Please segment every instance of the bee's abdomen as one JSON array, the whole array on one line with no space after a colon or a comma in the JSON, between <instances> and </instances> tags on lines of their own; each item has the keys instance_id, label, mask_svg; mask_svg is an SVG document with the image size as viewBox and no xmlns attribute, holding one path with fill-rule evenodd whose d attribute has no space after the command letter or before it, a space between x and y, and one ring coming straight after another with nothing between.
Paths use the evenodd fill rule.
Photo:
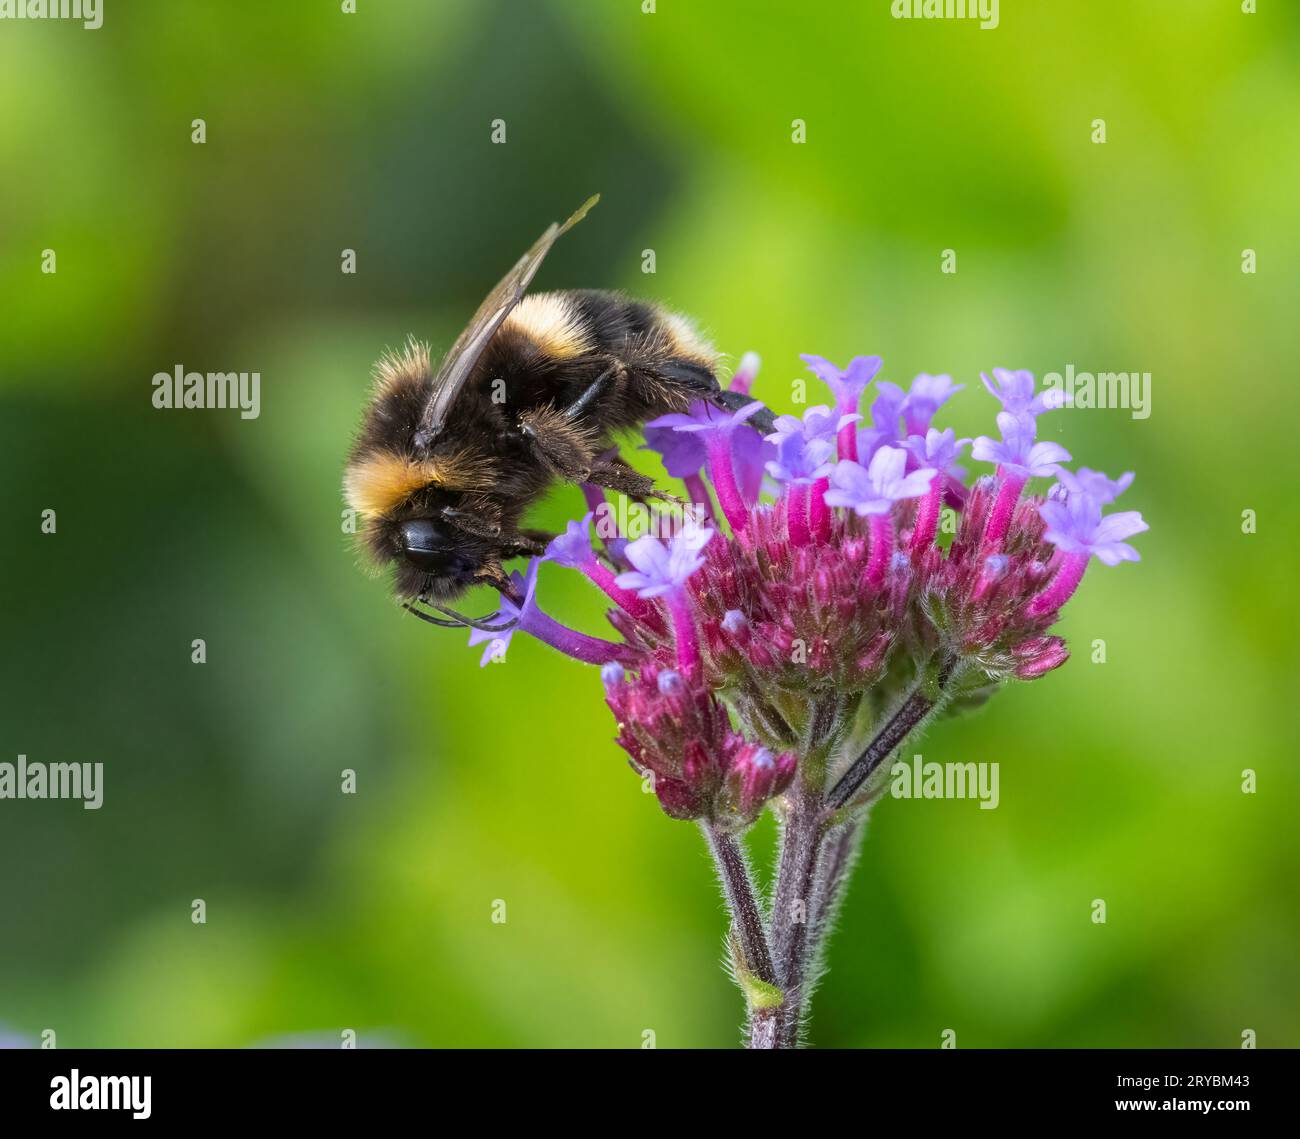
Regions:
<instances>
[{"instance_id":1,"label":"bee's abdomen","mask_svg":"<svg viewBox=\"0 0 1300 1139\"><path fill-rule=\"evenodd\" d=\"M692 394L717 390L715 350L688 319L661 306L629 299L616 293L595 289L533 294L523 299L503 325L504 340L527 342L535 355L535 364L548 372L548 391L562 405L614 359L625 369L613 418L623 426L663 411L685 406Z\"/></svg>"},{"instance_id":2,"label":"bee's abdomen","mask_svg":"<svg viewBox=\"0 0 1300 1139\"><path fill-rule=\"evenodd\" d=\"M717 353L689 319L663 307L626 298L616 293L593 290L584 290L557 294L587 328L591 338L600 349L614 356L627 356L631 362L648 353L695 363L712 373L716 364Z\"/></svg>"}]
</instances>

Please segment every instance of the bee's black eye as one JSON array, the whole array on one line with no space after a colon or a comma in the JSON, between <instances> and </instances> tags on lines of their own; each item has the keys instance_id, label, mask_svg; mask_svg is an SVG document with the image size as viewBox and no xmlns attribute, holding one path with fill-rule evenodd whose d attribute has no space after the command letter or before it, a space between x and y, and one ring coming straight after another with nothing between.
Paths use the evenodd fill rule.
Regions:
<instances>
[{"instance_id":1,"label":"bee's black eye","mask_svg":"<svg viewBox=\"0 0 1300 1139\"><path fill-rule=\"evenodd\" d=\"M403 556L416 567L428 573L442 575L462 573L472 568L472 562L458 546L456 538L429 519L416 519L400 523L399 532Z\"/></svg>"}]
</instances>

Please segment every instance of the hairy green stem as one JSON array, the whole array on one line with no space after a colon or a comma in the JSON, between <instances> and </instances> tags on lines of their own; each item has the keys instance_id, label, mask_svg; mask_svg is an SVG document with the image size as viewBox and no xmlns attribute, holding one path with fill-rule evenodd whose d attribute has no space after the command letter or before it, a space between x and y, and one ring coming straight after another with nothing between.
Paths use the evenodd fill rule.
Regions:
<instances>
[{"instance_id":1,"label":"hairy green stem","mask_svg":"<svg viewBox=\"0 0 1300 1139\"><path fill-rule=\"evenodd\" d=\"M866 827L866 813L857 818L834 827L827 836L814 893L814 911L811 931L814 942L820 947L834 920L843 895L843 891L859 854Z\"/></svg>"},{"instance_id":2,"label":"hairy green stem","mask_svg":"<svg viewBox=\"0 0 1300 1139\"><path fill-rule=\"evenodd\" d=\"M750 1014L751 1047L771 1047L761 1041L776 1034L773 1012L780 1000L778 976L774 966L765 922L758 901L746 855L739 838L706 821L701 825L714 860L732 921L733 962L737 980L745 994Z\"/></svg>"},{"instance_id":3,"label":"hairy green stem","mask_svg":"<svg viewBox=\"0 0 1300 1139\"><path fill-rule=\"evenodd\" d=\"M783 996L774 1047L793 1047L797 1042L810 990L807 965L816 947L809 935L814 918L816 873L830 815L823 807L821 789L801 777L792 793L783 824L782 844L772 908L772 938L774 963Z\"/></svg>"},{"instance_id":4,"label":"hairy green stem","mask_svg":"<svg viewBox=\"0 0 1300 1139\"><path fill-rule=\"evenodd\" d=\"M944 690L955 669L955 661L949 660L943 664L932 685L928 685L924 679L918 680L911 693L896 710L826 796L826 803L831 810L839 810L849 802L879 766L944 699Z\"/></svg>"},{"instance_id":5,"label":"hairy green stem","mask_svg":"<svg viewBox=\"0 0 1300 1139\"><path fill-rule=\"evenodd\" d=\"M750 1047L785 1048L798 1046L811 993L819 974L824 945L860 847L865 829L865 812L845 818L841 814L884 760L947 698L945 690L956 666L949 658L929 680L920 679L830 791L825 793L825 751L809 753L787 798L782 826L781 847L771 913L771 959L780 1003L774 1008L751 1009Z\"/></svg>"}]
</instances>

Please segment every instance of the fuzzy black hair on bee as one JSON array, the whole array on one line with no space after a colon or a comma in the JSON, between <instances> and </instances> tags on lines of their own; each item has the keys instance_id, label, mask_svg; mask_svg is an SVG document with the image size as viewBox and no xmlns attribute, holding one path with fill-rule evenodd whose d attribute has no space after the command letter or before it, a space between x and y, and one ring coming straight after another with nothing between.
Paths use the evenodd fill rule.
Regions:
<instances>
[{"instance_id":1,"label":"fuzzy black hair on bee","mask_svg":"<svg viewBox=\"0 0 1300 1139\"><path fill-rule=\"evenodd\" d=\"M511 592L503 562L543 552L548 536L519 528L523 514L556 481L595 484L641 498L662 497L650 480L608 454L615 435L704 398L732 411L750 399L719 389L716 352L688 319L660 306L599 289L524 294L548 248L596 202L594 197L562 226L552 225L489 295L436 371L432 368L427 347L412 340L401 353L385 355L376 366L375 391L350 455L344 482L347 501L362 519L361 540L376 568L393 567L398 597L441 607L480 582Z\"/></svg>"}]
</instances>

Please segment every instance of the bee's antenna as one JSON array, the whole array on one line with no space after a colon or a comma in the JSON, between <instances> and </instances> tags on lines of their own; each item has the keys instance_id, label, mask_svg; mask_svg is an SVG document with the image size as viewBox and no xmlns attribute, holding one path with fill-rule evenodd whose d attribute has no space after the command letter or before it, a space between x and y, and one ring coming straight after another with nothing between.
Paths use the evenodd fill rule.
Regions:
<instances>
[{"instance_id":1,"label":"bee's antenna","mask_svg":"<svg viewBox=\"0 0 1300 1139\"><path fill-rule=\"evenodd\" d=\"M433 625L449 628L458 628L463 627L462 622L442 620L416 608L411 602L403 602L402 607L411 614Z\"/></svg>"},{"instance_id":2,"label":"bee's antenna","mask_svg":"<svg viewBox=\"0 0 1300 1139\"><path fill-rule=\"evenodd\" d=\"M439 606L434 608L453 620L442 620L416 607L415 602L403 602L402 607L412 614L429 623L440 627L453 628L472 628L487 632L501 632L515 627L518 623L517 617L495 624L488 623L497 613L487 614L479 618L470 618L454 610Z\"/></svg>"},{"instance_id":3,"label":"bee's antenna","mask_svg":"<svg viewBox=\"0 0 1300 1139\"><path fill-rule=\"evenodd\" d=\"M489 624L490 619L498 615L494 612L479 618L469 618L449 608L438 606L438 611L456 620L460 625L480 630L486 632L499 632L514 628L518 623L518 618L513 618L498 624Z\"/></svg>"}]
</instances>

